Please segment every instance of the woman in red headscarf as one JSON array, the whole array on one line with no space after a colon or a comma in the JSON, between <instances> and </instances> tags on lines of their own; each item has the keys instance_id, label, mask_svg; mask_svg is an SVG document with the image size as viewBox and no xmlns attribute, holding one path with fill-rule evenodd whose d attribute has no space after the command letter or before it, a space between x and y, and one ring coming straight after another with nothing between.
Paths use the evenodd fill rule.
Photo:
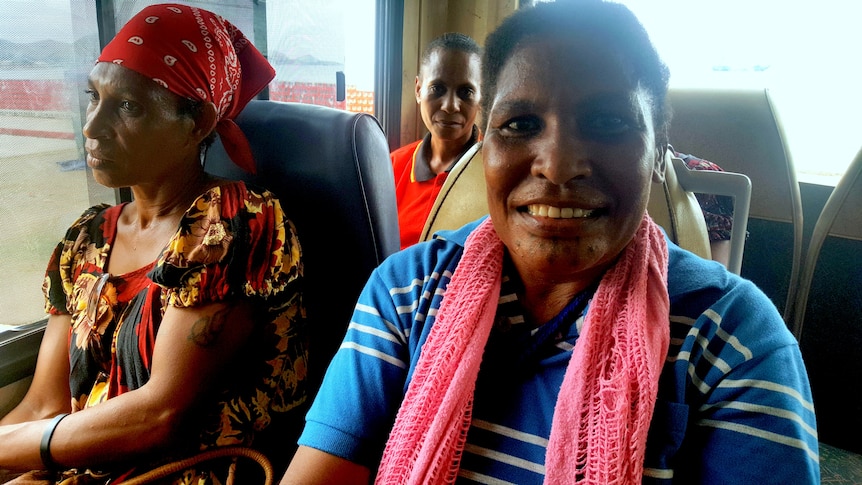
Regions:
<instances>
[{"instance_id":1,"label":"woman in red headscarf","mask_svg":"<svg viewBox=\"0 0 862 485\"><path fill-rule=\"evenodd\" d=\"M300 283L302 279L301 252L294 228L271 193L205 174L200 162L217 132L232 160L249 172L255 168L247 140L232 119L275 76L272 67L236 27L216 14L197 8L173 4L148 6L128 22L103 51L88 79L89 101L84 129L88 164L97 182L112 188L131 187L133 202L91 207L69 229L50 260L44 284L49 317L32 385L23 402L0 421L0 470L48 470L50 483L67 475L86 473L116 483L166 460L188 457L202 450L233 445L264 449L289 412L305 400L305 347ZM206 465L187 469L175 483L217 484ZM31 479L38 474L28 473L16 480Z\"/></svg>"}]
</instances>

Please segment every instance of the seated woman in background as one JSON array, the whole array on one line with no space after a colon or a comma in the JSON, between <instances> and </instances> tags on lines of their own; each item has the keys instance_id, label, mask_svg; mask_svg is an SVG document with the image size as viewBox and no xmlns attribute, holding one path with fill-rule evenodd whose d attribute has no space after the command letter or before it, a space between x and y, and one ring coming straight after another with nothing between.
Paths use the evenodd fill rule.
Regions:
<instances>
[{"instance_id":1,"label":"seated woman in background","mask_svg":"<svg viewBox=\"0 0 862 485\"><path fill-rule=\"evenodd\" d=\"M268 191L253 189L240 182L214 178L204 172L201 162L217 131L234 163L252 172L255 166L247 140L232 119L275 76L272 67L234 25L207 10L175 4L148 6L130 20L102 52L88 79L89 100L84 128L88 164L97 182L109 187L130 187L135 200L114 206L102 205L89 208L69 229L50 260L44 285L49 316L32 385L22 402L0 421L0 468L13 471L44 470L19 476L15 483L51 483L68 475L87 474L94 483L116 483L157 463L228 445L250 446L269 453L289 412L306 399L304 313L301 298L302 265L299 241L278 200ZM190 467L176 483L211 484L225 481L213 469Z\"/></svg>"},{"instance_id":2,"label":"seated woman in background","mask_svg":"<svg viewBox=\"0 0 862 485\"><path fill-rule=\"evenodd\" d=\"M446 33L430 42L423 52L420 62L420 70L415 80L415 95L425 127L429 130L424 138L393 151L390 155L394 172L402 249L418 242L426 220L450 169L478 139L479 133L475 120L479 108L480 58L480 48L472 38L460 33Z\"/></svg>"},{"instance_id":3,"label":"seated woman in background","mask_svg":"<svg viewBox=\"0 0 862 485\"><path fill-rule=\"evenodd\" d=\"M708 232L708 237L710 242L711 258L727 266L730 258L730 242L734 209L734 202L732 197L709 194L695 194L703 213ZM685 154L674 151L674 156L682 159L689 170L723 171L723 169L716 164L689 154Z\"/></svg>"},{"instance_id":4,"label":"seated woman in background","mask_svg":"<svg viewBox=\"0 0 862 485\"><path fill-rule=\"evenodd\" d=\"M308 415L298 450L281 484L366 484L371 477L384 484L492 483L817 484L819 476L816 424L807 374L796 342L771 302L755 285L672 244L645 211L652 181L662 181L667 140L667 71L639 22L625 6L611 2L570 0L519 9L488 37L482 61L483 159L490 216L394 254L375 270L359 299L347 333Z\"/></svg>"}]
</instances>

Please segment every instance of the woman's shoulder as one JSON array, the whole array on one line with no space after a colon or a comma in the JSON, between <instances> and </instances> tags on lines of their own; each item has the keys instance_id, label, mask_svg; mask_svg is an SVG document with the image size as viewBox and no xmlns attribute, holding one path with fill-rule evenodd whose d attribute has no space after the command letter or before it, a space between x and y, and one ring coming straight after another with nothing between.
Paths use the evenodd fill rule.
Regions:
<instances>
[{"instance_id":1,"label":"woman's shoulder","mask_svg":"<svg viewBox=\"0 0 862 485\"><path fill-rule=\"evenodd\" d=\"M185 224L194 224L196 220L207 226L219 219L226 221L232 230L237 231L254 230L263 227L280 227L286 217L281 204L276 195L265 188L241 181L224 180L199 195L184 215ZM262 224L251 224L253 220L264 220L273 222Z\"/></svg>"},{"instance_id":2,"label":"woman's shoulder","mask_svg":"<svg viewBox=\"0 0 862 485\"><path fill-rule=\"evenodd\" d=\"M390 159L396 172L397 173L412 161L416 149L422 141L421 139L396 149L390 153Z\"/></svg>"},{"instance_id":3,"label":"woman's shoulder","mask_svg":"<svg viewBox=\"0 0 862 485\"><path fill-rule=\"evenodd\" d=\"M770 333L777 336L779 331L785 334L787 343L792 339L776 306L763 291L752 282L727 270L721 263L705 259L669 244L668 288L672 315L694 319L707 315L726 331L736 334L740 331L756 334Z\"/></svg>"},{"instance_id":4,"label":"woman's shoulder","mask_svg":"<svg viewBox=\"0 0 862 485\"><path fill-rule=\"evenodd\" d=\"M279 203L277 196L273 193L264 187L238 180L224 180L219 183L198 196L197 200L193 204L191 208L201 205L205 205L213 201L217 201L225 208L232 208L237 211L243 210L256 211L261 205L270 205Z\"/></svg>"},{"instance_id":5,"label":"woman's shoulder","mask_svg":"<svg viewBox=\"0 0 862 485\"><path fill-rule=\"evenodd\" d=\"M70 225L73 227L87 226L94 220L101 218L107 218L116 219L118 218L124 204L113 205L105 203L101 203L89 207L83 211L79 217Z\"/></svg>"},{"instance_id":6,"label":"woman's shoulder","mask_svg":"<svg viewBox=\"0 0 862 485\"><path fill-rule=\"evenodd\" d=\"M123 207L125 204L112 205L105 203L100 203L87 208L77 217L67 229L64 239L71 241L78 240L81 233L87 233L90 239L97 236L100 238L113 235L115 226Z\"/></svg>"},{"instance_id":7,"label":"woman's shoulder","mask_svg":"<svg viewBox=\"0 0 862 485\"><path fill-rule=\"evenodd\" d=\"M241 181L225 181L212 187L198 197L185 214L176 233L169 242L150 275L153 281L165 287L178 289L174 300L183 306L191 306L201 301L218 301L231 294L274 293L285 288L302 274L301 251L293 226L287 219L277 198L270 191L250 187ZM232 267L246 267L246 271L231 270Z\"/></svg>"},{"instance_id":8,"label":"woman's shoulder","mask_svg":"<svg viewBox=\"0 0 862 485\"><path fill-rule=\"evenodd\" d=\"M401 250L389 256L379 267L380 271L392 273L396 276L409 273L411 275L426 274L451 266L459 261L466 241L470 234L478 225L484 217L479 220L471 222L456 230L445 230L435 233L430 240L417 243ZM405 271L406 267L411 269Z\"/></svg>"}]
</instances>

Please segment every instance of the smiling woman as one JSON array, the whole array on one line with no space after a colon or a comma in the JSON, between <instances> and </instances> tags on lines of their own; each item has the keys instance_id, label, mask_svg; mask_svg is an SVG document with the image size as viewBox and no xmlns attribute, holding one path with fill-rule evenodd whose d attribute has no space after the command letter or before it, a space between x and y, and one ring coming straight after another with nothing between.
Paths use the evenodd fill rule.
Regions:
<instances>
[{"instance_id":1,"label":"smiling woman","mask_svg":"<svg viewBox=\"0 0 862 485\"><path fill-rule=\"evenodd\" d=\"M281 483L285 484L366 483L433 484L471 482L606 484L611 476L620 483L819 483L818 445L811 393L799 349L774 306L752 283L669 242L645 211L652 183L663 179L669 115L666 105L668 72L642 26L630 11L620 4L593 0L572 0L519 9L487 37L482 59L483 161L490 215L391 255L374 272L360 297L343 342L308 413L299 449Z\"/></svg>"}]
</instances>

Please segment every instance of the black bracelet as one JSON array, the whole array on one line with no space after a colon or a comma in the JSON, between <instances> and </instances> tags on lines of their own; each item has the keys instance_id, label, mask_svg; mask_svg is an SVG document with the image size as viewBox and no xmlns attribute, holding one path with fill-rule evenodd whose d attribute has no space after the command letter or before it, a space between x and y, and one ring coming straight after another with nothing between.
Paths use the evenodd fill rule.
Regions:
<instances>
[{"instance_id":1,"label":"black bracelet","mask_svg":"<svg viewBox=\"0 0 862 485\"><path fill-rule=\"evenodd\" d=\"M58 425L63 419L69 415L67 412L56 416L51 420L43 432L43 433L40 445L40 454L42 462L46 470L53 471L60 469L60 467L53 459L50 452L50 443L55 430Z\"/></svg>"}]
</instances>

